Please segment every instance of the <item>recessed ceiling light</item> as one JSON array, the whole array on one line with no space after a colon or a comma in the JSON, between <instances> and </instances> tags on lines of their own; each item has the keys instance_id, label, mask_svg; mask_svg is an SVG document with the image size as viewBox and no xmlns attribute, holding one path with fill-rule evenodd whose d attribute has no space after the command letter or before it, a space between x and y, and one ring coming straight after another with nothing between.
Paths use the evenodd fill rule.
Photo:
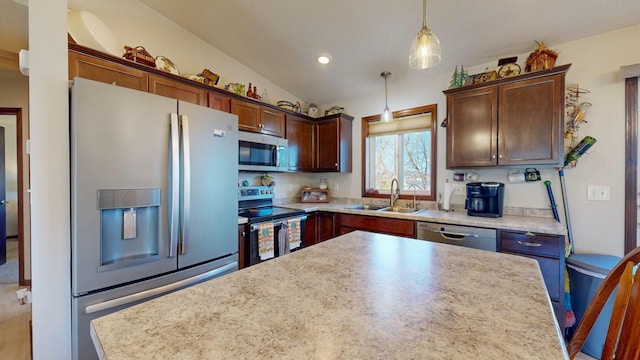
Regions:
<instances>
[{"instance_id":1,"label":"recessed ceiling light","mask_svg":"<svg viewBox=\"0 0 640 360\"><path fill-rule=\"evenodd\" d=\"M320 64L327 64L331 61L329 57L327 56L319 56L317 60Z\"/></svg>"}]
</instances>

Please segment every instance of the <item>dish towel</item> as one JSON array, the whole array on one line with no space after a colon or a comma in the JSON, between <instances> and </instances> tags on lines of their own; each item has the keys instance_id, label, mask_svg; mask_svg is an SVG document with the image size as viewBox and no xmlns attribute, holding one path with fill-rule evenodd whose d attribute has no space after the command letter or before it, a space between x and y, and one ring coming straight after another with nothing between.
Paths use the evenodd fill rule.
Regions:
<instances>
[{"instance_id":1,"label":"dish towel","mask_svg":"<svg viewBox=\"0 0 640 360\"><path fill-rule=\"evenodd\" d=\"M266 260L274 257L274 230L273 223L265 223L259 225L258 232L258 240L259 256L261 260Z\"/></svg>"},{"instance_id":2,"label":"dish towel","mask_svg":"<svg viewBox=\"0 0 640 360\"><path fill-rule=\"evenodd\" d=\"M290 253L290 248L287 228L287 224L283 221L279 230L278 234L279 254L280 256L286 254Z\"/></svg>"},{"instance_id":3,"label":"dish towel","mask_svg":"<svg viewBox=\"0 0 640 360\"><path fill-rule=\"evenodd\" d=\"M289 242L289 246L291 250L295 249L301 246L301 231L300 229L301 223L300 219L291 219L287 221L288 233Z\"/></svg>"}]
</instances>

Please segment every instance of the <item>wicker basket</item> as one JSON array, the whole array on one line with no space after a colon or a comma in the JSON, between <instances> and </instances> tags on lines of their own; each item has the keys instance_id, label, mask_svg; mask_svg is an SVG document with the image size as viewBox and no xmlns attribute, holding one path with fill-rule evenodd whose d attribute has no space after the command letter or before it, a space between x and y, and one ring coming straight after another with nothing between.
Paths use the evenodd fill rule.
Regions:
<instances>
[{"instance_id":1,"label":"wicker basket","mask_svg":"<svg viewBox=\"0 0 640 360\"><path fill-rule=\"evenodd\" d=\"M155 62L155 58L148 53L143 46L137 46L133 48L132 47L124 46L125 52L123 56L126 59L134 62L139 63L155 68L156 66Z\"/></svg>"}]
</instances>

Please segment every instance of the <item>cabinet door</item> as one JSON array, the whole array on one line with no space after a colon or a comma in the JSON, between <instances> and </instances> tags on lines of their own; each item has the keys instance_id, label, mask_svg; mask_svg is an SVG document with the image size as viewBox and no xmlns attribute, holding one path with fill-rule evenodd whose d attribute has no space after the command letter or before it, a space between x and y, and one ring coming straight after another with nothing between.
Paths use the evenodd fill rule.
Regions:
<instances>
[{"instance_id":1,"label":"cabinet door","mask_svg":"<svg viewBox=\"0 0 640 360\"><path fill-rule=\"evenodd\" d=\"M316 125L316 142L315 146L316 150L316 170L321 171L334 172L339 170L339 156L340 152L338 119L331 119L318 122Z\"/></svg>"},{"instance_id":2,"label":"cabinet door","mask_svg":"<svg viewBox=\"0 0 640 360\"><path fill-rule=\"evenodd\" d=\"M314 122L292 115L286 114L286 137L288 141L288 167L290 171L303 171L312 172L314 163Z\"/></svg>"},{"instance_id":3,"label":"cabinet door","mask_svg":"<svg viewBox=\"0 0 640 360\"><path fill-rule=\"evenodd\" d=\"M246 265L246 260L247 256L246 249L246 238L245 225L238 225L238 261L239 269L243 269Z\"/></svg>"},{"instance_id":4,"label":"cabinet door","mask_svg":"<svg viewBox=\"0 0 640 360\"><path fill-rule=\"evenodd\" d=\"M207 105L207 99L205 91L202 89L184 84L179 82L149 74L149 92L159 95L195 104L205 106Z\"/></svg>"},{"instance_id":5,"label":"cabinet door","mask_svg":"<svg viewBox=\"0 0 640 360\"><path fill-rule=\"evenodd\" d=\"M305 225L304 246L307 247L313 245L317 243L318 217L316 213L308 213Z\"/></svg>"},{"instance_id":6,"label":"cabinet door","mask_svg":"<svg viewBox=\"0 0 640 360\"><path fill-rule=\"evenodd\" d=\"M116 85L132 89L144 91L148 91L148 77L146 72L115 63L70 51L68 53L69 78L78 77Z\"/></svg>"},{"instance_id":7,"label":"cabinet door","mask_svg":"<svg viewBox=\"0 0 640 360\"><path fill-rule=\"evenodd\" d=\"M508 84L499 87L499 109L498 116L499 120L498 147L499 165L506 165L559 164L562 159L563 147L562 128L564 75L556 75Z\"/></svg>"},{"instance_id":8,"label":"cabinet door","mask_svg":"<svg viewBox=\"0 0 640 360\"><path fill-rule=\"evenodd\" d=\"M225 112L230 112L230 97L225 96L221 94L209 92L208 95L208 107Z\"/></svg>"},{"instance_id":9,"label":"cabinet door","mask_svg":"<svg viewBox=\"0 0 640 360\"><path fill-rule=\"evenodd\" d=\"M261 107L260 122L260 132L280 137L285 137L285 116L283 112L273 109L265 107Z\"/></svg>"},{"instance_id":10,"label":"cabinet door","mask_svg":"<svg viewBox=\"0 0 640 360\"><path fill-rule=\"evenodd\" d=\"M552 301L559 301L560 296L564 295L563 291L561 291L560 276L560 261L557 259L515 253L511 253L512 254L532 258L538 262L549 296ZM509 253L511 252L504 252Z\"/></svg>"},{"instance_id":11,"label":"cabinet door","mask_svg":"<svg viewBox=\"0 0 640 360\"><path fill-rule=\"evenodd\" d=\"M261 106L251 103L242 101L235 99L231 99L231 113L236 114L238 117L239 129L242 130L256 132L260 132L259 119L261 110Z\"/></svg>"},{"instance_id":12,"label":"cabinet door","mask_svg":"<svg viewBox=\"0 0 640 360\"><path fill-rule=\"evenodd\" d=\"M453 94L447 97L447 154L446 158L447 168L492 166L497 164L497 142L498 128L497 105L497 88L482 88Z\"/></svg>"},{"instance_id":13,"label":"cabinet door","mask_svg":"<svg viewBox=\"0 0 640 360\"><path fill-rule=\"evenodd\" d=\"M317 243L336 237L335 224L335 214L327 212L319 212L317 215L318 224L317 225Z\"/></svg>"}]
</instances>

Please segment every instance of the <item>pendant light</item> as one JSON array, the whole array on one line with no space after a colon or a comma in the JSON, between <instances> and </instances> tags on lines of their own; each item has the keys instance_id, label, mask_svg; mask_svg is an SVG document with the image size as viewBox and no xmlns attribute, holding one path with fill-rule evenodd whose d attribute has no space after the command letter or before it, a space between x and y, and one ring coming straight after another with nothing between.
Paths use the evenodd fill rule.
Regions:
<instances>
[{"instance_id":1,"label":"pendant light","mask_svg":"<svg viewBox=\"0 0 640 360\"><path fill-rule=\"evenodd\" d=\"M387 101L387 78L391 76L391 72L385 71L380 74L384 79L385 81L385 107L381 115L381 121L384 122L389 122L393 121L393 115L389 109Z\"/></svg>"},{"instance_id":2,"label":"pendant light","mask_svg":"<svg viewBox=\"0 0 640 360\"><path fill-rule=\"evenodd\" d=\"M414 69L425 69L437 65L441 60L441 49L439 39L427 26L426 7L426 0L423 1L423 21L422 26L416 37L413 41L410 51L409 62L410 67Z\"/></svg>"}]
</instances>

